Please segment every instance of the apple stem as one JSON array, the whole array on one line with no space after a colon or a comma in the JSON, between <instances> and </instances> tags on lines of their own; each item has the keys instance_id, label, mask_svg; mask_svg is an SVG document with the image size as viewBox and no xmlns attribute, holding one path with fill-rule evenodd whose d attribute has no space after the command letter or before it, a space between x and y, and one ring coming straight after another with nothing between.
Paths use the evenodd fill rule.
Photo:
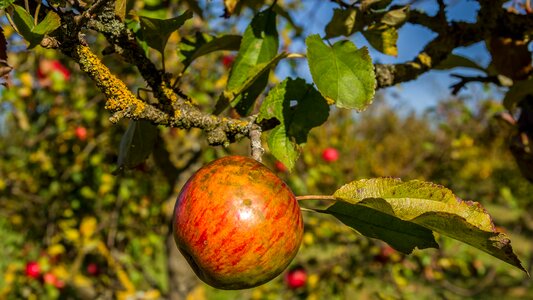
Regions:
<instances>
[{"instance_id":1,"label":"apple stem","mask_svg":"<svg viewBox=\"0 0 533 300\"><path fill-rule=\"evenodd\" d=\"M295 197L297 201L308 200L323 200L334 201L337 199L332 195L304 195L302 196L297 196Z\"/></svg>"}]
</instances>

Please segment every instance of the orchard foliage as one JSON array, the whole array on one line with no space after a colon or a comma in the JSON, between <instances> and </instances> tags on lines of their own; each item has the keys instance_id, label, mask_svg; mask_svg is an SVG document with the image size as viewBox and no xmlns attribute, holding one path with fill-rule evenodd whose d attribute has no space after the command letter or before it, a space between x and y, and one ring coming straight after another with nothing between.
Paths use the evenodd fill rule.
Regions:
<instances>
[{"instance_id":1,"label":"orchard foliage","mask_svg":"<svg viewBox=\"0 0 533 300\"><path fill-rule=\"evenodd\" d=\"M0 229L7 245L1 265L0 296L10 298L49 297L147 299L227 295L197 284L176 254L169 225L177 190L199 165L230 153L247 154L277 170L298 196L308 219L300 253L284 278L238 295L257 298L290 291L291 295L327 298L340 294L424 296L502 295L501 286L521 296L532 289L521 284L527 270L519 259L532 250L521 242L531 236L531 185L517 174L514 157L524 178L532 181L533 159L529 146L533 133L531 97L532 60L528 45L533 29L533 15L528 1L480 0L475 23L450 21L444 1L437 0L434 16L397 0L328 1L332 17L319 32L308 32L296 17L306 5L297 1L127 1L123 0L55 1L9 0L0 2L2 13L0 39L1 106ZM460 80L451 88L454 94L475 81L507 88L503 102L483 101L475 110L459 101L445 101L426 116L402 115L381 104L379 89L411 80L431 70L448 70L457 68L478 70L480 76L453 75ZM410 62L382 65L371 58L372 50L393 56L398 55L397 40L405 23L424 26L436 35ZM445 247L451 242L444 235L481 250L513 266L493 267L469 248L462 248L460 259ZM485 43L492 58L487 68L453 51L476 43ZM356 45L353 38L359 32L373 49ZM456 278L477 289L459 288L447 278ZM521 231L512 249L508 233ZM442 291L427 291L427 282L446 289ZM351 234L353 229L365 236L381 240L386 244ZM290 69L291 76L279 78L281 68ZM309 71L308 81L298 76L301 69ZM420 252L414 249L437 248L446 249ZM458 197L468 197L483 202L463 201ZM383 273L388 287L381 290Z\"/></svg>"}]
</instances>

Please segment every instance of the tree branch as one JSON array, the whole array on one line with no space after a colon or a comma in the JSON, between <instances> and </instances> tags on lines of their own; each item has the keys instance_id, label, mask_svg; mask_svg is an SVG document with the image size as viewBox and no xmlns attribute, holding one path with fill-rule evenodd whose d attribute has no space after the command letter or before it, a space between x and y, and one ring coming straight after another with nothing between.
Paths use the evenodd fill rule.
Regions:
<instances>
[{"instance_id":1,"label":"tree branch","mask_svg":"<svg viewBox=\"0 0 533 300\"><path fill-rule=\"evenodd\" d=\"M62 15L65 25L55 37L58 47L80 64L81 69L88 74L107 98L106 107L114 114L110 121L116 122L122 118L145 119L157 124L185 129L198 128L206 131L209 145L226 145L237 139L248 136L252 141L252 154L259 159L263 151L258 142L261 131L268 129L252 121L222 118L202 112L192 104L192 100L173 88L169 77L156 67L138 44L134 34L126 28L125 24L115 16L114 1L98 0L82 14L77 16ZM447 23L444 12L444 2L440 1L439 12L434 17L418 12L413 12L408 22L425 26L439 34L412 61L400 64L375 64L377 88L382 88L414 79L438 65L457 47L466 46L487 39L500 29L524 35L533 29L533 16L511 14L501 7L495 10L493 1L479 0L480 6L477 23L455 22ZM113 48L114 52L122 56L128 63L135 65L158 101L154 104L147 103L135 96L120 79L113 75L94 53L92 53L80 36L83 26L103 34ZM81 17L89 19L82 24L76 21ZM98 11L97 15L91 13Z\"/></svg>"},{"instance_id":2,"label":"tree branch","mask_svg":"<svg viewBox=\"0 0 533 300\"><path fill-rule=\"evenodd\" d=\"M447 23L442 21L441 15L432 16L419 12L411 12L408 22L426 27L436 32L438 36L427 45L413 61L400 64L375 64L376 72L377 88L384 88L395 84L412 80L435 67L445 59L455 48L468 46L486 39L494 35L501 35L513 33L515 38L522 38L533 30L533 15L519 15L507 12L501 5L503 1L478 0L480 7L476 23L456 22Z\"/></svg>"},{"instance_id":3,"label":"tree branch","mask_svg":"<svg viewBox=\"0 0 533 300\"><path fill-rule=\"evenodd\" d=\"M507 85L509 84L505 84L499 76L465 76L457 74L451 74L450 76L460 79L461 80L457 83L456 83L451 86L452 90L452 94L455 95L469 83L474 82L493 83L502 86ZM506 80L510 81L510 79Z\"/></svg>"},{"instance_id":4,"label":"tree branch","mask_svg":"<svg viewBox=\"0 0 533 300\"><path fill-rule=\"evenodd\" d=\"M116 113L111 121L116 122L123 117L134 119L144 119L156 124L185 129L196 128L200 128L207 132L207 137L209 145L226 145L236 140L249 135L251 126L249 121L234 119L220 118L202 113L199 109L187 101L178 105L178 109L170 113L161 110L151 104L146 103L136 97L127 87L123 82L114 75L87 46L78 45L73 48L62 49L64 53L74 59L80 66L81 70L87 74L92 79L107 98L106 105L106 109Z\"/></svg>"}]
</instances>

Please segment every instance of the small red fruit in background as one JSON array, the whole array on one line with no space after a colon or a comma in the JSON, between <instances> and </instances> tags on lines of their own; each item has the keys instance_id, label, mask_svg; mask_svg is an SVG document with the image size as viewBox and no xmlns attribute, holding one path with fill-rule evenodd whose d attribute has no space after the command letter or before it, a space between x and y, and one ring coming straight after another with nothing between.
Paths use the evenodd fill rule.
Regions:
<instances>
[{"instance_id":1,"label":"small red fruit in background","mask_svg":"<svg viewBox=\"0 0 533 300\"><path fill-rule=\"evenodd\" d=\"M281 162L280 161L276 161L274 165L276 170L277 171L283 173L287 172L288 170L286 166Z\"/></svg>"},{"instance_id":2,"label":"small red fruit in background","mask_svg":"<svg viewBox=\"0 0 533 300\"><path fill-rule=\"evenodd\" d=\"M70 71L58 60L41 59L37 71L37 77L41 86L46 87L52 85L51 78L52 73L56 72L60 73L65 81L69 80L71 75Z\"/></svg>"},{"instance_id":3,"label":"small red fruit in background","mask_svg":"<svg viewBox=\"0 0 533 300\"><path fill-rule=\"evenodd\" d=\"M84 141L86 140L87 136L87 129L85 127L79 126L75 128L75 135L79 140Z\"/></svg>"},{"instance_id":4,"label":"small red fruit in background","mask_svg":"<svg viewBox=\"0 0 533 300\"><path fill-rule=\"evenodd\" d=\"M64 281L60 279L56 279L54 283L54 286L58 289L63 289L65 287L65 283Z\"/></svg>"},{"instance_id":5,"label":"small red fruit in background","mask_svg":"<svg viewBox=\"0 0 533 300\"><path fill-rule=\"evenodd\" d=\"M381 246L379 254L378 253L375 257L374 255L374 260L383 264L385 264L389 262L396 262L401 261L402 257L399 252L398 252L388 244L384 244L386 245Z\"/></svg>"},{"instance_id":6,"label":"small red fruit in background","mask_svg":"<svg viewBox=\"0 0 533 300\"><path fill-rule=\"evenodd\" d=\"M65 80L69 80L70 78L70 72L62 63L57 60L53 60L51 63L52 71L55 71L60 72Z\"/></svg>"},{"instance_id":7,"label":"small red fruit in background","mask_svg":"<svg viewBox=\"0 0 533 300\"><path fill-rule=\"evenodd\" d=\"M86 269L88 274L92 276L97 276L99 273L100 272L99 267L96 263L89 263Z\"/></svg>"},{"instance_id":8,"label":"small red fruit in background","mask_svg":"<svg viewBox=\"0 0 533 300\"><path fill-rule=\"evenodd\" d=\"M222 63L226 69L229 69L232 65L235 59L235 56L233 55L226 55L222 57Z\"/></svg>"},{"instance_id":9,"label":"small red fruit in background","mask_svg":"<svg viewBox=\"0 0 533 300\"><path fill-rule=\"evenodd\" d=\"M52 273L46 273L43 275L43 279L44 283L52 285L56 285L55 284L57 280L57 277Z\"/></svg>"},{"instance_id":10,"label":"small red fruit in background","mask_svg":"<svg viewBox=\"0 0 533 300\"><path fill-rule=\"evenodd\" d=\"M307 274L304 268L300 267L287 272L284 278L285 282L290 289L296 289L302 287L306 284L307 278Z\"/></svg>"},{"instance_id":11,"label":"small red fruit in background","mask_svg":"<svg viewBox=\"0 0 533 300\"><path fill-rule=\"evenodd\" d=\"M337 161L339 158L339 152L337 149L333 148L329 147L331 148L327 148L322 151L322 159L327 162L329 163Z\"/></svg>"},{"instance_id":12,"label":"small red fruit in background","mask_svg":"<svg viewBox=\"0 0 533 300\"><path fill-rule=\"evenodd\" d=\"M322 152L322 156L323 160L329 163L334 162L338 160L340 155L337 149L330 147L328 148L327 148Z\"/></svg>"},{"instance_id":13,"label":"small red fruit in background","mask_svg":"<svg viewBox=\"0 0 533 300\"><path fill-rule=\"evenodd\" d=\"M37 262L31 261L26 264L25 271L26 276L30 277L31 278L38 278L40 275L40 268Z\"/></svg>"}]
</instances>

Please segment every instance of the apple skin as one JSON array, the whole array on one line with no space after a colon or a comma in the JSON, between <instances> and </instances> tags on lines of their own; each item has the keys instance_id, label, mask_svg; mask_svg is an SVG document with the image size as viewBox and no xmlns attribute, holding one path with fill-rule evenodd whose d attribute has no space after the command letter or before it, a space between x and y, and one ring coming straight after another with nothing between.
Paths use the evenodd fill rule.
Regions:
<instances>
[{"instance_id":1,"label":"apple skin","mask_svg":"<svg viewBox=\"0 0 533 300\"><path fill-rule=\"evenodd\" d=\"M268 168L251 158L239 156L228 156L216 160L204 166L191 177L180 192L175 206L173 220L173 232L176 244L199 278L211 286L221 289L242 289L255 287L271 280L280 274L288 265L297 253L302 240L303 230L303 222L300 208L294 195L288 186Z\"/></svg>"}]
</instances>

